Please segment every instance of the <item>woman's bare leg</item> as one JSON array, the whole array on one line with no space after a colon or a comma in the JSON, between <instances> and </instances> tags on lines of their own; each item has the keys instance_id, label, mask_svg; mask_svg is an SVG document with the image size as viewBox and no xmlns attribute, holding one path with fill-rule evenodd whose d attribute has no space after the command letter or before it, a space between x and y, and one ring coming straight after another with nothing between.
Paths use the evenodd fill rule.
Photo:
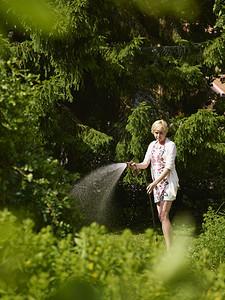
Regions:
<instances>
[{"instance_id":1,"label":"woman's bare leg","mask_svg":"<svg viewBox=\"0 0 225 300\"><path fill-rule=\"evenodd\" d=\"M172 228L169 217L169 213L172 203L172 201L159 201L161 202L157 202L157 205L158 215L162 225L162 229L166 243L167 249L168 251L171 246L172 234Z\"/></svg>"}]
</instances>

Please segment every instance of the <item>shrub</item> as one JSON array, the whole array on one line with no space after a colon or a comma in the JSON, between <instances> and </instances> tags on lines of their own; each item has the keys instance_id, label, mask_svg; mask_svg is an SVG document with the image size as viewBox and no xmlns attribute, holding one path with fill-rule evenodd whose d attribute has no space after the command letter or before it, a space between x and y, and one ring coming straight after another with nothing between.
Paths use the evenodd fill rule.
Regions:
<instances>
[{"instance_id":1,"label":"shrub","mask_svg":"<svg viewBox=\"0 0 225 300\"><path fill-rule=\"evenodd\" d=\"M205 268L203 262L209 263L208 257L204 255L200 256L201 261L187 255L187 238L176 241L170 253L165 253L164 244L155 241L155 236L151 228L139 237L139 243L136 242L137 237L128 230L117 236L106 233L106 228L95 223L88 227L84 227L75 237L71 234L60 240L54 235L50 226L44 228L37 234L32 231L33 222L27 219L20 223L8 210L0 211L0 297L4 300L45 300L104 299L120 300L127 299L135 300L164 299L174 300L179 299L204 300L223 299L225 284L225 264L218 265L217 273Z\"/></svg>"},{"instance_id":2,"label":"shrub","mask_svg":"<svg viewBox=\"0 0 225 300\"><path fill-rule=\"evenodd\" d=\"M225 214L222 212L218 212L214 211L210 206L207 213L204 216L204 220L202 226L203 231L198 238L196 242L195 246L192 251L192 254L194 258L201 261L208 269L216 271L221 263L225 263L225 241L224 237L225 227Z\"/></svg>"},{"instance_id":3,"label":"shrub","mask_svg":"<svg viewBox=\"0 0 225 300\"><path fill-rule=\"evenodd\" d=\"M78 174L70 174L61 166L57 160L44 150L44 143L38 125L38 118L42 113L37 96L37 90L39 85L38 78L23 70L18 70L12 60L5 63L0 60L0 146L1 150L0 155L1 164L0 169L0 207L6 207L17 210L26 208L26 215L35 220L35 224L37 229L50 224L54 226L55 230L62 235L79 226L80 217L78 211L69 209L71 202L71 198L69 192L72 183L78 178Z\"/></svg>"}]
</instances>

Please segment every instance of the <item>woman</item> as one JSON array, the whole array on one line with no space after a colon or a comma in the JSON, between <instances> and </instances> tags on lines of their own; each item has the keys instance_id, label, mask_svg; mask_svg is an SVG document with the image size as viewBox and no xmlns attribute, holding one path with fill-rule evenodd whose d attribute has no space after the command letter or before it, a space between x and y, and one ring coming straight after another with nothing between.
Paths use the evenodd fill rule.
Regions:
<instances>
[{"instance_id":1,"label":"woman","mask_svg":"<svg viewBox=\"0 0 225 300\"><path fill-rule=\"evenodd\" d=\"M177 173L175 167L176 148L175 143L171 141L166 137L168 130L167 123L163 120L159 120L153 123L151 131L154 136L156 140L150 143L146 152L145 157L142 163L137 163L133 162L129 165L133 169L146 169L151 161L151 173L153 182L147 186L147 191L149 194L153 191L154 196L154 200L157 206L158 214L159 218L161 222L164 236L166 242L167 250L171 247L171 239L172 229L171 224L169 218L169 213L172 203L176 198L177 191L179 186Z\"/></svg>"}]
</instances>

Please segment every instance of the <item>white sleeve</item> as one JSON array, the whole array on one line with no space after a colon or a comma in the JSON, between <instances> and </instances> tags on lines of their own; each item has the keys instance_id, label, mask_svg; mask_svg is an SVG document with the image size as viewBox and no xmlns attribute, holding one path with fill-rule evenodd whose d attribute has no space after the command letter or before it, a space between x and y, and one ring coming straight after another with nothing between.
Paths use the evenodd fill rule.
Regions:
<instances>
[{"instance_id":1,"label":"white sleeve","mask_svg":"<svg viewBox=\"0 0 225 300\"><path fill-rule=\"evenodd\" d=\"M151 158L151 153L152 147L152 143L150 143L146 152L143 162L147 162L149 165Z\"/></svg>"},{"instance_id":2,"label":"white sleeve","mask_svg":"<svg viewBox=\"0 0 225 300\"><path fill-rule=\"evenodd\" d=\"M170 142L168 145L167 151L166 160L165 168L171 170L175 165L176 151L177 153L176 148L176 146L174 142Z\"/></svg>"}]
</instances>

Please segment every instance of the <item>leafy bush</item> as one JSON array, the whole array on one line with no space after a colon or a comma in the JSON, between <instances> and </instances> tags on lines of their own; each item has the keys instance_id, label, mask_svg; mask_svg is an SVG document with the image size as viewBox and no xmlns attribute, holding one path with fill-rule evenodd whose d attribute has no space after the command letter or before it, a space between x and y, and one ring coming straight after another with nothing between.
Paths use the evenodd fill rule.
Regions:
<instances>
[{"instance_id":1,"label":"leafy bush","mask_svg":"<svg viewBox=\"0 0 225 300\"><path fill-rule=\"evenodd\" d=\"M67 235L64 239L58 240L54 235L50 226L44 228L37 234L32 232L33 223L29 220L25 220L21 223L10 213L6 209L0 213L0 257L1 261L0 284L0 294L2 299L47 299L49 295L54 295L59 287L63 288L65 283L69 284L72 280L83 283L87 282L89 286L105 288L104 293L118 293L117 285L120 279L128 284L128 278L133 278L133 274L139 274L145 265L145 258L149 262L153 260L159 250L155 244L150 252L151 244L154 244L154 236L151 230L146 233L146 237L143 244L139 248L137 253L132 247L132 233L128 230L124 231L120 240L116 241L109 236L105 234L105 228L94 223L89 227L84 227L75 238L76 245L71 234ZM108 286L112 280L112 285L108 291ZM119 290L125 288L120 284Z\"/></svg>"},{"instance_id":2,"label":"leafy bush","mask_svg":"<svg viewBox=\"0 0 225 300\"><path fill-rule=\"evenodd\" d=\"M69 209L72 201L69 191L71 184L78 178L78 174L70 174L52 157L44 149L44 142L38 126L38 118L42 113L37 96L37 90L39 86L38 78L25 71L15 69L13 61L5 63L0 61L0 77L1 81L0 90L0 146L1 150L0 155L1 164L0 169L0 206L18 210L26 208L26 216L33 218L37 229L48 224L54 225L55 230L60 234L64 234L79 226L80 218L77 211Z\"/></svg>"},{"instance_id":3,"label":"leafy bush","mask_svg":"<svg viewBox=\"0 0 225 300\"><path fill-rule=\"evenodd\" d=\"M178 127L174 137L174 141L177 147L177 168L180 181L181 191L186 205L193 209L200 210L204 212L206 211L209 205L217 207L224 201L224 170L223 163L225 155L224 138L224 117L220 116L208 109L201 109L196 113L187 118L182 119L179 117L177 121ZM192 200L189 202L184 198Z\"/></svg>"},{"instance_id":4,"label":"leafy bush","mask_svg":"<svg viewBox=\"0 0 225 300\"><path fill-rule=\"evenodd\" d=\"M71 234L60 240L54 235L50 226L44 228L37 234L32 231L33 223L29 219L19 222L8 210L0 211L0 295L2 300L22 300L35 299L39 300L84 299L150 299L154 298L159 299L223 299L225 284L225 264L219 264L216 273L204 267L203 262L210 262L210 258L202 254L201 261L187 255L187 238L175 241L174 247L170 253L165 253L164 246L161 242L155 242L155 236L151 229L142 234L137 243L137 237L127 229L120 235L106 234L106 228L95 223L88 227L84 227L74 238Z\"/></svg>"},{"instance_id":5,"label":"leafy bush","mask_svg":"<svg viewBox=\"0 0 225 300\"><path fill-rule=\"evenodd\" d=\"M122 161L133 160L137 162L143 160L146 151L149 144L153 139L153 135L151 133L151 125L153 122L153 110L151 106L146 105L143 101L138 107L133 109L129 117L128 116L127 124L125 128L125 135L123 139L117 144L116 149L116 157L117 161ZM142 177L137 178L139 177L133 178L134 172L128 168L126 170L126 175L124 178L124 182L130 182L134 180L140 183L144 183Z\"/></svg>"},{"instance_id":6,"label":"leafy bush","mask_svg":"<svg viewBox=\"0 0 225 300\"><path fill-rule=\"evenodd\" d=\"M216 271L220 264L225 264L225 241L224 237L225 227L225 212L218 212L214 211L210 206L207 213L204 216L204 221L202 227L203 231L198 238L194 248L192 254L194 258L203 262L205 267L209 268L208 269Z\"/></svg>"}]
</instances>

